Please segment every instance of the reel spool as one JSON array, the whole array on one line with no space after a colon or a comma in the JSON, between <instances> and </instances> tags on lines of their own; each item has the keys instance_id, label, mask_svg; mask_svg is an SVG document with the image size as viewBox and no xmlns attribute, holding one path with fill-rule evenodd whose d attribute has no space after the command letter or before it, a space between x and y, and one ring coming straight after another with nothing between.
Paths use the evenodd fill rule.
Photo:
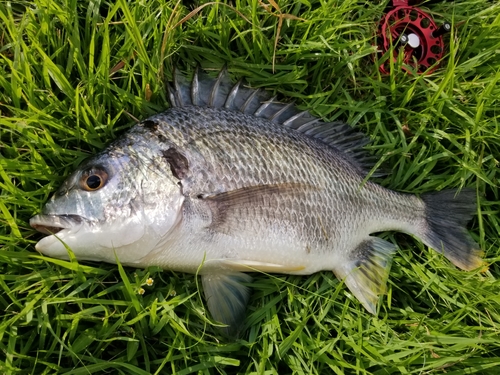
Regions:
<instances>
[{"instance_id":1,"label":"reel spool","mask_svg":"<svg viewBox=\"0 0 500 375\"><path fill-rule=\"evenodd\" d=\"M393 61L397 59L399 53L404 52L403 61L406 65L414 67L416 71L420 74L425 72L429 73L435 70L438 66L444 54L445 49L443 35L451 31L451 24L447 22L438 27L430 15L418 8L409 4L410 0L393 0L393 9L386 13L381 20L379 24L377 41L380 57L391 49L392 44L394 47ZM380 72L388 74L389 70L388 61L380 66Z\"/></svg>"}]
</instances>

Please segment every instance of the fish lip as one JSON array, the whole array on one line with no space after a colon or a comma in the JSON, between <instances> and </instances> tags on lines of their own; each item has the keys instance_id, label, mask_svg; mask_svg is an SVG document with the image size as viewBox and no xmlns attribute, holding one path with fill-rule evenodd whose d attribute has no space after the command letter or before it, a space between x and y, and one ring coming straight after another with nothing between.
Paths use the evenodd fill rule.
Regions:
<instances>
[{"instance_id":1,"label":"fish lip","mask_svg":"<svg viewBox=\"0 0 500 375\"><path fill-rule=\"evenodd\" d=\"M66 230L70 230L75 228L81 226L84 220L81 216L77 215L36 215L30 219L30 226L40 232L47 235L54 235Z\"/></svg>"}]
</instances>

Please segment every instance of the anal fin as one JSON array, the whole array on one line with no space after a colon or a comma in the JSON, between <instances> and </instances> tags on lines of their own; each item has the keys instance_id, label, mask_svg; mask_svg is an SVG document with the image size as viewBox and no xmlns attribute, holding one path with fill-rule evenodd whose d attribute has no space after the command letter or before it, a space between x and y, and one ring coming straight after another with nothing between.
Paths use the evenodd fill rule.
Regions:
<instances>
[{"instance_id":1,"label":"anal fin","mask_svg":"<svg viewBox=\"0 0 500 375\"><path fill-rule=\"evenodd\" d=\"M349 259L346 263L333 270L335 274L339 279L343 280L349 289L370 313L376 314L376 306L380 295L384 293L393 255L396 249L395 245L377 237L370 236L359 244L354 250L350 252Z\"/></svg>"},{"instance_id":2,"label":"anal fin","mask_svg":"<svg viewBox=\"0 0 500 375\"><path fill-rule=\"evenodd\" d=\"M238 272L232 273L210 274L202 275L202 283L208 308L214 320L215 320L228 326L221 329L225 335L232 337L237 336L241 323L244 319L246 307L250 294L250 289L245 284L251 283L252 277L244 273Z\"/></svg>"}]
</instances>

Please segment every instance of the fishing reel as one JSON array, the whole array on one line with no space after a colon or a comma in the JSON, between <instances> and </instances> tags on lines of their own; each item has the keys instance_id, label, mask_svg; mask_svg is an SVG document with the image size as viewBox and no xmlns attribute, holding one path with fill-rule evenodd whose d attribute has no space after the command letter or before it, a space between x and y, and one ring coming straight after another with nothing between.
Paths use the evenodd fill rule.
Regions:
<instances>
[{"instance_id":1,"label":"fishing reel","mask_svg":"<svg viewBox=\"0 0 500 375\"><path fill-rule=\"evenodd\" d=\"M412 4L418 3L418 1L404 0L393 0L391 9L384 15L379 24L377 39L379 58L393 47L393 57L389 57L395 61L402 52L404 65L411 66L420 74L425 72L429 73L435 70L443 57L445 50L443 35L451 31L451 24L445 21L439 28L431 16ZM387 74L389 71L389 61L386 62L380 66L380 72Z\"/></svg>"}]
</instances>

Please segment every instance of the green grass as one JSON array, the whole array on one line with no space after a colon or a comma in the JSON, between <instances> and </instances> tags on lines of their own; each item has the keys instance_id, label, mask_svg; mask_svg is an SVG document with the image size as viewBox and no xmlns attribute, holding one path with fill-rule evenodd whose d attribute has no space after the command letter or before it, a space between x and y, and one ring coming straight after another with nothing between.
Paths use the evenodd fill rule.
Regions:
<instances>
[{"instance_id":1,"label":"green grass","mask_svg":"<svg viewBox=\"0 0 500 375\"><path fill-rule=\"evenodd\" d=\"M280 11L253 0L239 0L229 3L212 3L190 14L201 2L119 1L36 0L36 2L0 2L0 372L8 374L194 374L429 374L497 374L500 370L500 215L499 181L500 143L500 4L488 0L440 2L428 6L437 21L453 20L453 34L447 38L448 53L440 69L430 75L416 76L404 73L396 61L390 75L382 76L372 58L376 24L387 2L343 0L279 1ZM377 153L392 172L378 182L391 189L416 193L469 186L478 190L478 214L470 224L471 233L480 244L490 267L487 273L459 271L440 255L407 236L390 232L384 236L399 246L390 275L387 294L381 298L378 316L371 316L329 271L304 277L257 274L242 338L233 342L222 339L206 311L195 276L156 269L138 270L106 264L67 262L40 256L33 248L39 237L27 224L63 180L86 157L99 150L136 122L167 108L165 83L175 66L192 71L197 65L216 70L226 63L234 80L243 77L252 85L264 87L326 119L347 121L373 138L372 152ZM297 17L283 16L275 51L280 13ZM150 276L154 285L145 285Z\"/></svg>"}]
</instances>

